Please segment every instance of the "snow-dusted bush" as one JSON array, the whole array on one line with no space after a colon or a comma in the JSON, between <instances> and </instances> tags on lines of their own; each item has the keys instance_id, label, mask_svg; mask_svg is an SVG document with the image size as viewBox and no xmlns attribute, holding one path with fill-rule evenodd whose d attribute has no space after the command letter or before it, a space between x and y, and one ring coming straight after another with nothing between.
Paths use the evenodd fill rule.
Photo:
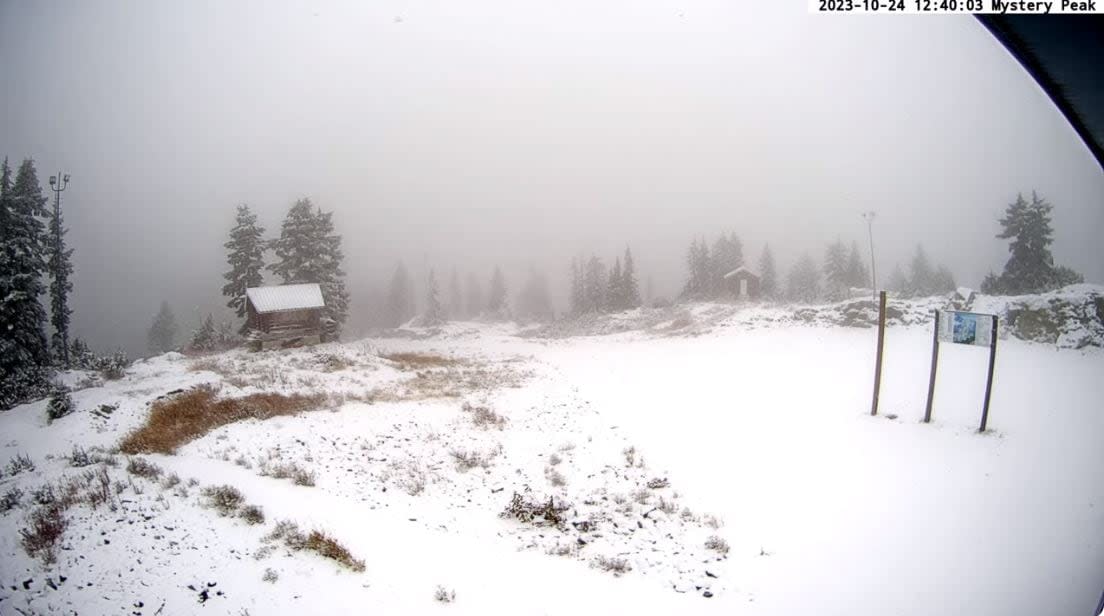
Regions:
<instances>
[{"instance_id":1,"label":"snow-dusted bush","mask_svg":"<svg viewBox=\"0 0 1104 616\"><path fill-rule=\"evenodd\" d=\"M227 485L207 487L203 491L203 495L208 499L206 504L216 510L221 516L228 516L237 512L238 510L245 502L244 496L234 487Z\"/></svg>"},{"instance_id":2,"label":"snow-dusted bush","mask_svg":"<svg viewBox=\"0 0 1104 616\"><path fill-rule=\"evenodd\" d=\"M0 513L6 513L19 506L24 492L16 486L11 486L0 498Z\"/></svg>"},{"instance_id":3,"label":"snow-dusted bush","mask_svg":"<svg viewBox=\"0 0 1104 616\"><path fill-rule=\"evenodd\" d=\"M35 508L28 517L28 527L20 529L21 541L23 547L27 554L33 558L38 557L46 564L53 563L56 559L56 548L67 527L67 522L63 513L63 506L55 501Z\"/></svg>"},{"instance_id":4,"label":"snow-dusted bush","mask_svg":"<svg viewBox=\"0 0 1104 616\"><path fill-rule=\"evenodd\" d=\"M24 471L33 471L35 468L34 462L25 454L18 454L10 460L6 468L8 475L14 476Z\"/></svg>"},{"instance_id":5,"label":"snow-dusted bush","mask_svg":"<svg viewBox=\"0 0 1104 616\"><path fill-rule=\"evenodd\" d=\"M71 398L67 392L62 390L56 390L51 396L46 408L47 422L50 423L72 413L75 409Z\"/></svg>"},{"instance_id":6,"label":"snow-dusted bush","mask_svg":"<svg viewBox=\"0 0 1104 616\"><path fill-rule=\"evenodd\" d=\"M613 573L616 577L633 570L627 560L621 558L607 557L599 555L592 562L592 566Z\"/></svg>"},{"instance_id":7,"label":"snow-dusted bush","mask_svg":"<svg viewBox=\"0 0 1104 616\"><path fill-rule=\"evenodd\" d=\"M125 351L118 350L109 356L99 358L97 362L97 367L104 379L111 380L117 380L124 377L126 368L131 364Z\"/></svg>"},{"instance_id":8,"label":"snow-dusted bush","mask_svg":"<svg viewBox=\"0 0 1104 616\"><path fill-rule=\"evenodd\" d=\"M438 585L435 590L434 595L434 599L439 602L447 604L455 601L455 591L447 589L445 587Z\"/></svg>"},{"instance_id":9,"label":"snow-dusted bush","mask_svg":"<svg viewBox=\"0 0 1104 616\"><path fill-rule=\"evenodd\" d=\"M142 458L132 458L128 460L127 471L132 474L146 479L153 480L159 478L162 474L162 469L157 465Z\"/></svg>"},{"instance_id":10,"label":"snow-dusted bush","mask_svg":"<svg viewBox=\"0 0 1104 616\"><path fill-rule=\"evenodd\" d=\"M238 515L248 523L252 525L263 524L265 520L265 516L261 507L254 505L247 505L241 509Z\"/></svg>"},{"instance_id":11,"label":"snow-dusted bush","mask_svg":"<svg viewBox=\"0 0 1104 616\"><path fill-rule=\"evenodd\" d=\"M704 548L715 551L721 554L727 554L730 548L726 540L718 536L714 535L707 538L704 544Z\"/></svg>"},{"instance_id":12,"label":"snow-dusted bush","mask_svg":"<svg viewBox=\"0 0 1104 616\"><path fill-rule=\"evenodd\" d=\"M79 446L75 445L72 452L68 458L70 466L79 468L88 466L94 463L92 458L86 450Z\"/></svg>"},{"instance_id":13,"label":"snow-dusted bush","mask_svg":"<svg viewBox=\"0 0 1104 616\"><path fill-rule=\"evenodd\" d=\"M0 410L5 410L29 401L42 398L49 394L51 388L49 368L29 366L13 370L10 374L5 374L3 379L0 379Z\"/></svg>"}]
</instances>

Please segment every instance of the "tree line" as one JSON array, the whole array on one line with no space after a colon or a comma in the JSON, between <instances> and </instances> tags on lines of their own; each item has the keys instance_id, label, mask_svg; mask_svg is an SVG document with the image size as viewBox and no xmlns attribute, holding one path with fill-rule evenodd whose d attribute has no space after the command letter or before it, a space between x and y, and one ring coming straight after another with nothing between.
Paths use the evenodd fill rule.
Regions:
<instances>
[{"instance_id":1,"label":"tree line","mask_svg":"<svg viewBox=\"0 0 1104 616\"><path fill-rule=\"evenodd\" d=\"M69 305L73 252L64 242L67 231L59 209L49 210L32 158L24 159L13 177L6 157L0 167L0 373L4 374L0 387L0 408L8 408L26 399L43 395L48 389L53 371L57 368L69 368L72 364L69 330L72 311ZM90 352L81 341L79 359L86 361ZM49 314L42 302L43 296L48 296ZM47 339L47 321L52 332Z\"/></svg>"}]
</instances>

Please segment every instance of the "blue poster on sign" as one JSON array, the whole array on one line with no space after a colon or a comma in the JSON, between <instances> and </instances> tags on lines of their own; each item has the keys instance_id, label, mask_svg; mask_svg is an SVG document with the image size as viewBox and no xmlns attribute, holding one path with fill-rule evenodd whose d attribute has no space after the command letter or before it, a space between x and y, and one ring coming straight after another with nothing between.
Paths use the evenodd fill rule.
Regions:
<instances>
[{"instance_id":1,"label":"blue poster on sign","mask_svg":"<svg viewBox=\"0 0 1104 616\"><path fill-rule=\"evenodd\" d=\"M953 323L952 341L955 343L970 344L974 344L977 336L977 315L969 313L958 312L954 312Z\"/></svg>"}]
</instances>

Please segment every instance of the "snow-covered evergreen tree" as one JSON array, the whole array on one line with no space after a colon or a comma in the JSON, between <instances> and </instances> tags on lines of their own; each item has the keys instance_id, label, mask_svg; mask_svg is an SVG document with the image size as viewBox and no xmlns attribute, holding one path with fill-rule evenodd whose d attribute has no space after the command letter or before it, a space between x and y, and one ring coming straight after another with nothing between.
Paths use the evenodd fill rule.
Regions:
<instances>
[{"instance_id":1,"label":"snow-covered evergreen tree","mask_svg":"<svg viewBox=\"0 0 1104 616\"><path fill-rule=\"evenodd\" d=\"M871 282L857 243L853 241L848 258L847 269L848 286L856 288L866 288L870 286Z\"/></svg>"},{"instance_id":2,"label":"snow-covered evergreen tree","mask_svg":"<svg viewBox=\"0 0 1104 616\"><path fill-rule=\"evenodd\" d=\"M237 207L234 226L231 230L229 240L223 245L228 251L226 259L231 269L222 276L228 281L222 288L222 294L229 298L227 306L234 309L236 316L243 319L246 317L246 289L263 285L264 256L265 244L263 237L264 228L258 225L256 216L247 205L243 204ZM246 332L247 326L243 323L239 331L243 336Z\"/></svg>"},{"instance_id":3,"label":"snow-covered evergreen tree","mask_svg":"<svg viewBox=\"0 0 1104 616\"><path fill-rule=\"evenodd\" d=\"M846 247L838 238L834 243L829 244L825 256L824 268L825 290L828 299L836 301L846 297L849 284L848 257Z\"/></svg>"},{"instance_id":4,"label":"snow-covered evergreen tree","mask_svg":"<svg viewBox=\"0 0 1104 616\"><path fill-rule=\"evenodd\" d=\"M760 281L760 294L762 298L769 300L777 299L779 296L779 291L777 275L775 263L773 255L769 245L765 245L759 261Z\"/></svg>"},{"instance_id":5,"label":"snow-covered evergreen tree","mask_svg":"<svg viewBox=\"0 0 1104 616\"><path fill-rule=\"evenodd\" d=\"M606 289L606 306L609 311L616 312L625 309L625 300L624 296L621 263L620 258L616 257L614 265L609 272Z\"/></svg>"},{"instance_id":6,"label":"snow-covered evergreen tree","mask_svg":"<svg viewBox=\"0 0 1104 616\"><path fill-rule=\"evenodd\" d=\"M193 351L203 352L214 351L217 347L217 332L212 315L208 314L199 328L193 331L191 339L189 343L189 349Z\"/></svg>"},{"instance_id":7,"label":"snow-covered evergreen tree","mask_svg":"<svg viewBox=\"0 0 1104 616\"><path fill-rule=\"evenodd\" d=\"M528 276L517 301L517 316L523 320L544 322L553 319L553 310L546 276L535 268L530 268Z\"/></svg>"},{"instance_id":8,"label":"snow-covered evergreen tree","mask_svg":"<svg viewBox=\"0 0 1104 616\"><path fill-rule=\"evenodd\" d=\"M450 278L448 311L448 317L455 320L462 320L466 318L466 313L464 309L464 303L459 276L456 268L453 268L452 273Z\"/></svg>"},{"instance_id":9,"label":"snow-covered evergreen tree","mask_svg":"<svg viewBox=\"0 0 1104 616\"><path fill-rule=\"evenodd\" d=\"M390 283L387 298L387 303L385 311L386 317L386 326L397 329L415 315L415 308L413 294L413 290L409 275L404 263L400 261L397 266Z\"/></svg>"},{"instance_id":10,"label":"snow-covered evergreen tree","mask_svg":"<svg viewBox=\"0 0 1104 616\"><path fill-rule=\"evenodd\" d=\"M714 286L713 281L713 269L710 254L704 239L693 239L687 255L687 263L689 276L682 295L690 299L705 299L713 296Z\"/></svg>"},{"instance_id":11,"label":"snow-covered evergreen tree","mask_svg":"<svg viewBox=\"0 0 1104 616\"><path fill-rule=\"evenodd\" d=\"M474 273L469 273L466 282L466 298L467 316L472 319L480 317L485 308L482 287L478 279Z\"/></svg>"},{"instance_id":12,"label":"snow-covered evergreen tree","mask_svg":"<svg viewBox=\"0 0 1104 616\"><path fill-rule=\"evenodd\" d=\"M922 297L931 295L935 293L934 276L934 271L923 247L918 244L910 265L906 294L913 297Z\"/></svg>"},{"instance_id":13,"label":"snow-covered evergreen tree","mask_svg":"<svg viewBox=\"0 0 1104 616\"><path fill-rule=\"evenodd\" d=\"M624 309L634 309L642 305L634 260L629 247L626 247L624 258L624 264L622 274L622 289L624 305Z\"/></svg>"},{"instance_id":14,"label":"snow-covered evergreen tree","mask_svg":"<svg viewBox=\"0 0 1104 616\"><path fill-rule=\"evenodd\" d=\"M38 299L44 292L43 279L46 272L44 232L45 228L41 219L45 214L46 199L42 194L33 162L29 159L23 161L13 182L6 158L0 171L0 380L0 407L7 408L29 397L43 394L49 375L50 355L45 330L47 315Z\"/></svg>"},{"instance_id":15,"label":"snow-covered evergreen tree","mask_svg":"<svg viewBox=\"0 0 1104 616\"><path fill-rule=\"evenodd\" d=\"M807 303L815 302L820 295L819 271L815 262L809 254L803 254L790 271L787 282L787 297L792 301Z\"/></svg>"},{"instance_id":16,"label":"snow-covered evergreen tree","mask_svg":"<svg viewBox=\"0 0 1104 616\"><path fill-rule=\"evenodd\" d=\"M496 266L491 277L487 301L487 314L490 318L499 319L503 319L508 318L507 292L505 280L500 268Z\"/></svg>"},{"instance_id":17,"label":"snow-covered evergreen tree","mask_svg":"<svg viewBox=\"0 0 1104 616\"><path fill-rule=\"evenodd\" d=\"M909 286L908 279L899 263L897 263L892 271L885 284L885 289L897 293L902 294L906 293Z\"/></svg>"},{"instance_id":18,"label":"snow-covered evergreen tree","mask_svg":"<svg viewBox=\"0 0 1104 616\"><path fill-rule=\"evenodd\" d=\"M74 250L67 248L65 237L68 231L65 227L62 213L59 209L49 211L49 226L45 239L48 258L47 265L50 282L49 288L50 298L50 320L53 331L51 339L51 348L55 359L66 369L70 368L69 337L70 318L72 311L69 305L69 296L73 287L70 279L73 272L71 258Z\"/></svg>"},{"instance_id":19,"label":"snow-covered evergreen tree","mask_svg":"<svg viewBox=\"0 0 1104 616\"><path fill-rule=\"evenodd\" d=\"M1000 239L1010 239L1009 248L1011 255L995 285L990 283L990 291L1011 294L1035 293L1082 281L1082 277L1071 269L1063 267L1055 267L1050 247L1053 241L1053 230L1051 226L1051 213L1053 206L1033 192L1030 204L1019 194L1015 202L1008 206L1000 223L1002 230L996 237Z\"/></svg>"},{"instance_id":20,"label":"snow-covered evergreen tree","mask_svg":"<svg viewBox=\"0 0 1104 616\"><path fill-rule=\"evenodd\" d=\"M940 264L934 273L932 279L932 293L939 294L943 294L953 292L957 287L953 274L947 266Z\"/></svg>"},{"instance_id":21,"label":"snow-covered evergreen tree","mask_svg":"<svg viewBox=\"0 0 1104 616\"><path fill-rule=\"evenodd\" d=\"M148 347L152 353L157 354L173 350L175 346L175 341L178 330L174 314L167 302L162 301L159 311L155 317L147 335Z\"/></svg>"},{"instance_id":22,"label":"snow-covered evergreen tree","mask_svg":"<svg viewBox=\"0 0 1104 616\"><path fill-rule=\"evenodd\" d=\"M316 283L320 286L325 304L322 314L323 319L328 322L327 337L334 338L339 336L340 328L347 318L349 297L345 285L342 265L344 256L341 246L341 236L335 233L331 212L324 212L314 207L308 197L297 201L289 211L282 224L280 237L272 243L278 261L269 268L280 277L284 284L305 283Z\"/></svg>"},{"instance_id":23,"label":"snow-covered evergreen tree","mask_svg":"<svg viewBox=\"0 0 1104 616\"><path fill-rule=\"evenodd\" d=\"M319 261L317 277L325 303L321 316L331 323L326 329L327 340L337 340L340 336L340 331L348 316L349 295L345 283L345 273L343 269L344 254L342 247L342 237L336 233L332 220L332 212L323 212L319 209L316 214L316 240L319 252Z\"/></svg>"},{"instance_id":24,"label":"snow-covered evergreen tree","mask_svg":"<svg viewBox=\"0 0 1104 616\"><path fill-rule=\"evenodd\" d=\"M577 316L586 312L586 294L585 290L583 266L580 259L573 258L571 262L569 298L569 307L571 316Z\"/></svg>"},{"instance_id":25,"label":"snow-covered evergreen tree","mask_svg":"<svg viewBox=\"0 0 1104 616\"><path fill-rule=\"evenodd\" d=\"M593 255L587 262L583 276L583 313L601 312L606 310L606 290L608 281L605 268L600 259Z\"/></svg>"},{"instance_id":26,"label":"snow-covered evergreen tree","mask_svg":"<svg viewBox=\"0 0 1104 616\"><path fill-rule=\"evenodd\" d=\"M432 327L440 325L445 322L444 311L439 299L439 290L434 270L431 268L428 273L426 287L426 307L420 319L419 325L423 327Z\"/></svg>"}]
</instances>

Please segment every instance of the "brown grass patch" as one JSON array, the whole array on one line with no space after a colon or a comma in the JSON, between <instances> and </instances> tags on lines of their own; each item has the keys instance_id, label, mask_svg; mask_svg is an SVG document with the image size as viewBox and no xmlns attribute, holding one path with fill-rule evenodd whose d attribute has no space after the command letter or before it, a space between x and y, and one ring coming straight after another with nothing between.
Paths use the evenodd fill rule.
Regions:
<instances>
[{"instance_id":1,"label":"brown grass patch","mask_svg":"<svg viewBox=\"0 0 1104 616\"><path fill-rule=\"evenodd\" d=\"M380 357L399 364L399 367L404 370L417 370L433 368L442 368L461 365L465 363L461 360L446 357L427 353L405 352L381 354Z\"/></svg>"},{"instance_id":2,"label":"brown grass patch","mask_svg":"<svg viewBox=\"0 0 1104 616\"><path fill-rule=\"evenodd\" d=\"M258 393L239 398L216 399L216 391L212 386L204 385L156 402L151 407L146 423L125 437L119 447L120 451L127 454L148 453L171 454L180 446L198 438L221 426L247 419L264 419L295 414L320 408L326 398L320 395L286 395L274 393Z\"/></svg>"},{"instance_id":3,"label":"brown grass patch","mask_svg":"<svg viewBox=\"0 0 1104 616\"><path fill-rule=\"evenodd\" d=\"M276 541L282 541L286 546L295 551L304 550L312 551L325 558L330 559L354 572L364 572L365 564L363 560L355 559L349 551L335 539L323 531L313 530L308 534L304 534L295 523L286 520L278 523L271 533L263 539L267 542Z\"/></svg>"}]
</instances>

